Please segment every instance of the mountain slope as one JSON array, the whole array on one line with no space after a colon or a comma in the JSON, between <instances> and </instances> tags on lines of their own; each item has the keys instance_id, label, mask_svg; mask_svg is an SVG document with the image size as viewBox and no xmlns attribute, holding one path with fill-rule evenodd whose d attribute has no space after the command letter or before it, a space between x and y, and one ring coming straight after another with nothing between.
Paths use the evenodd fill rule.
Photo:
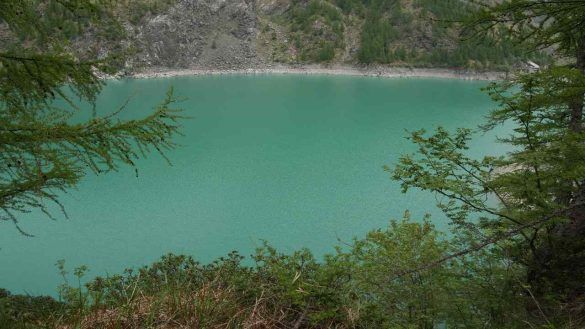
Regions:
<instances>
[{"instance_id":1,"label":"mountain slope","mask_svg":"<svg viewBox=\"0 0 585 329\"><path fill-rule=\"evenodd\" d=\"M457 19L474 9L458 0L195 0L127 0L118 4L117 13L124 23L127 34L124 38L126 47L132 50L132 55L126 65L130 71L145 67L226 69L262 67L274 63L296 64L305 63L381 64L399 66L464 68L479 70L503 70L528 59L544 62L547 57L536 54L526 55L524 51L505 38L497 43L487 36L480 40L460 41L455 24L445 23Z\"/></svg>"}]
</instances>

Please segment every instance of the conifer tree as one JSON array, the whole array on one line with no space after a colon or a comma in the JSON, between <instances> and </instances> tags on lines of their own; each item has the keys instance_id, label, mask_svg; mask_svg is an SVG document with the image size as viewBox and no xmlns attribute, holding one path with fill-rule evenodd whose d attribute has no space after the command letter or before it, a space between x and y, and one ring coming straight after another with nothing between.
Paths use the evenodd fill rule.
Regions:
<instances>
[{"instance_id":1,"label":"conifer tree","mask_svg":"<svg viewBox=\"0 0 585 329\"><path fill-rule=\"evenodd\" d=\"M174 100L171 90L150 115L140 119L124 121L117 116L124 109L96 109L96 98L105 84L100 75L114 72L121 58L119 53L113 53L98 60L89 52L82 52L74 46L74 39L86 33L97 39L123 33L111 11L107 0L5 0L0 3L0 124L0 219L13 222L18 227L18 213L37 208L54 218L46 204L55 203L64 210L59 200L59 194L75 187L85 174L92 172L98 174L118 169L123 164L133 166L136 159L144 156L151 150L162 152L174 146L171 137L178 132L179 112L171 108ZM73 115L89 118L85 121L72 120ZM89 113L83 113L87 107L82 104L89 104Z\"/></svg>"},{"instance_id":2,"label":"conifer tree","mask_svg":"<svg viewBox=\"0 0 585 329\"><path fill-rule=\"evenodd\" d=\"M487 32L496 35L504 27L532 50L553 49L564 65L554 65L534 73L518 74L507 82L490 84L487 90L499 107L490 114L486 123L477 130L460 129L453 134L440 127L433 135L420 130L409 137L420 148L416 154L403 156L397 166L392 170L393 178L401 182L403 190L418 188L436 193L439 197L439 205L450 218L458 231L475 238L469 240L467 248L443 259L442 262L493 245L500 246L507 258L526 267L526 283L538 304L526 302L534 308L538 307L544 317L557 316L565 311L576 312L585 295L585 165L585 134L583 130L583 103L585 92L585 1L508 0L500 2L486 2L481 10L467 21L464 30L467 36L484 36ZM507 144L510 150L505 156L489 155L480 160L467 156L470 140L476 131L487 131L504 124L513 129L509 136L500 136L500 142Z\"/></svg>"},{"instance_id":3,"label":"conifer tree","mask_svg":"<svg viewBox=\"0 0 585 329\"><path fill-rule=\"evenodd\" d=\"M488 33L498 33L500 27L506 27L509 32L535 52L539 50L553 50L557 56L567 58L571 66L585 74L585 1L565 0L554 1L544 0L507 0L500 2L485 1L481 0L475 2L481 4L481 8L465 22L464 36L470 36ZM570 128L575 131L583 129L583 98L574 100L569 105L571 118L569 122Z\"/></svg>"}]
</instances>

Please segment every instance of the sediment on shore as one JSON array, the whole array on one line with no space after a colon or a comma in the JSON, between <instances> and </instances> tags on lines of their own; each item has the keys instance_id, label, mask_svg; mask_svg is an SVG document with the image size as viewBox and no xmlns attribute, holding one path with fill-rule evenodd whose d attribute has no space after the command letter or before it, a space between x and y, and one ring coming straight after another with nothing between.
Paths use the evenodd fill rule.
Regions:
<instances>
[{"instance_id":1,"label":"sediment on shore","mask_svg":"<svg viewBox=\"0 0 585 329\"><path fill-rule=\"evenodd\" d=\"M211 75L217 75L240 74L246 75L267 74L291 74L324 75L365 76L391 78L437 78L492 81L507 78L508 72L498 72L492 71L482 72L467 70L435 68L414 68L381 66L369 67L344 66L340 65L330 66L311 65L297 66L273 65L268 67L251 68L223 69L195 68L180 69L158 68L150 68L138 71L127 75L128 77L141 79L146 78L160 78L182 76Z\"/></svg>"}]
</instances>

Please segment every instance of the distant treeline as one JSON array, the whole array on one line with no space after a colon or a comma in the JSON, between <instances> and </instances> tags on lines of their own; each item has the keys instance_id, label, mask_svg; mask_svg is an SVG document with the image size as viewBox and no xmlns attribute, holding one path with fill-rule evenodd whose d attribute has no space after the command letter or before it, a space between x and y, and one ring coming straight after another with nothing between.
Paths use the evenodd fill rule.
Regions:
<instances>
[{"instance_id":1,"label":"distant treeline","mask_svg":"<svg viewBox=\"0 0 585 329\"><path fill-rule=\"evenodd\" d=\"M529 52L512 39L506 36L507 32L503 29L497 39L487 35L467 40L459 37L457 21L475 9L469 5L459 0L416 0L409 2L398 0L312 0L308 2L294 1L288 18L291 22L290 29L297 48L301 50L298 60L305 62L327 62L336 60L336 54L342 53L346 44L344 35L345 29L359 29L359 47L355 52L353 60L365 64L375 63L420 66L445 67L461 67L477 69L507 69L520 62L529 59L544 63L549 62L551 58L540 53ZM347 28L351 21L352 26Z\"/></svg>"},{"instance_id":2,"label":"distant treeline","mask_svg":"<svg viewBox=\"0 0 585 329\"><path fill-rule=\"evenodd\" d=\"M539 52L529 51L509 36L507 31L502 27L498 36L485 35L467 40L460 37L458 21L476 9L467 2L460 0L312 0L291 0L290 7L284 13L269 15L268 19L283 27L297 52L292 58L281 53L289 51L288 44L279 48L274 60L289 62L348 62L366 64L386 64L402 66L470 68L480 70L506 70L523 61L530 60L545 64L551 61L550 57ZM175 4L178 0L126 0L115 2L115 13L121 20L137 26L156 15L162 14ZM48 11L53 17L48 18L61 25L63 32L70 38L78 37L84 27L77 21L66 19L67 12L53 4L55 10ZM109 40L116 40L122 37L122 31L113 29L101 31Z\"/></svg>"}]
</instances>

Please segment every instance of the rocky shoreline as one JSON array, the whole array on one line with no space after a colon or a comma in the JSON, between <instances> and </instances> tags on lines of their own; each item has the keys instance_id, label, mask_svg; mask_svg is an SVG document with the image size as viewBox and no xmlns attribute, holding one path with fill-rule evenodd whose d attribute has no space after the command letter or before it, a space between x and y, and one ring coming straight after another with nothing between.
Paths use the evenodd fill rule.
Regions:
<instances>
[{"instance_id":1,"label":"rocky shoreline","mask_svg":"<svg viewBox=\"0 0 585 329\"><path fill-rule=\"evenodd\" d=\"M272 65L266 67L254 68L217 69L203 68L176 69L162 68L151 68L136 72L127 75L127 77L140 79L153 78L162 78L182 76L219 75L239 74L244 75L280 74L315 75L329 75L362 76L392 78L436 78L470 80L476 80L491 81L502 80L508 76L507 72L480 72L465 70L430 68L416 68L377 66L362 67L341 65L326 66L316 65L290 66L279 65Z\"/></svg>"}]
</instances>

